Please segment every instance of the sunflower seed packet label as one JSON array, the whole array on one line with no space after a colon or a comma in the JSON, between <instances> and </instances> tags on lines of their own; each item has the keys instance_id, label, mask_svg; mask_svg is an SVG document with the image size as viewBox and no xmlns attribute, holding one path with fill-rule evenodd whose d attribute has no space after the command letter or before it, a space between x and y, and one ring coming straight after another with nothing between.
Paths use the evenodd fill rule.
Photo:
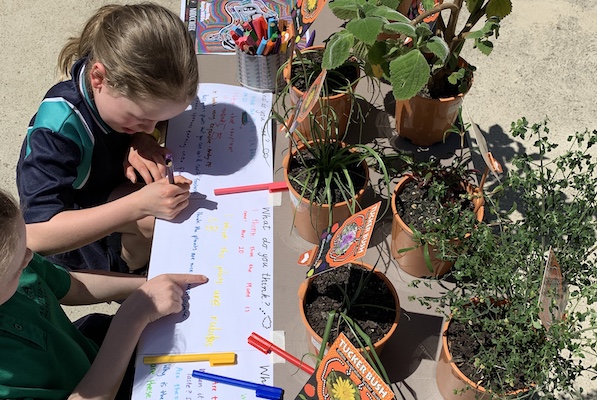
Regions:
<instances>
[{"instance_id":1,"label":"sunflower seed packet label","mask_svg":"<svg viewBox=\"0 0 597 400\"><path fill-rule=\"evenodd\" d=\"M316 371L307 382L295 400L358 400L362 399L383 400L393 399L394 395L391 389L365 359L361 352L354 347L344 334L340 334L320 363Z\"/></svg>"}]
</instances>

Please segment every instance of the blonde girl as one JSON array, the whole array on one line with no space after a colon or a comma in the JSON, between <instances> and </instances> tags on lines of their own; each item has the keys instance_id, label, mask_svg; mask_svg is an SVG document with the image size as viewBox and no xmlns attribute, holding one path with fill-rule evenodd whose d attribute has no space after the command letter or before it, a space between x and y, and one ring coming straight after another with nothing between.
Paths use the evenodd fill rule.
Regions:
<instances>
[{"instance_id":1,"label":"blonde girl","mask_svg":"<svg viewBox=\"0 0 597 400\"><path fill-rule=\"evenodd\" d=\"M87 22L80 36L69 40L61 51L58 64L61 72L71 78L57 84L49 90L29 126L17 167L17 185L27 229L28 245L33 251L50 257L52 261L70 269L136 270L148 265L154 218L172 219L188 205L190 180L178 176L172 186L165 177L164 156L168 150L158 145L156 125L183 112L196 96L198 77L197 61L191 39L182 22L176 14L157 4L143 3L134 5L110 5L100 8Z\"/></svg>"}]
</instances>

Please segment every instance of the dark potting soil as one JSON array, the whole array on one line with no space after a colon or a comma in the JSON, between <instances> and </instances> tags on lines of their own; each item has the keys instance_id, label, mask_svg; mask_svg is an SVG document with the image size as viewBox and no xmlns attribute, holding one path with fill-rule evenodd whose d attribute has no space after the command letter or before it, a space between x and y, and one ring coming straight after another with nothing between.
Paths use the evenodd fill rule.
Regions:
<instances>
[{"instance_id":1,"label":"dark potting soil","mask_svg":"<svg viewBox=\"0 0 597 400\"><path fill-rule=\"evenodd\" d=\"M454 362L461 372L473 382L480 382L480 385L486 387L486 382L493 382L493 387L501 387L502 380L496 376L485 376L486 369L480 369L474 365L478 352L483 348L486 352L489 349L495 349L495 353L499 353L492 340L493 334L482 329L479 323L472 322L465 326L459 321L452 320L449 325L447 330L448 348ZM509 392L529 388L533 383L527 382L521 374L515 377L514 386L503 387ZM510 355L503 350L499 357L505 360L509 359Z\"/></svg>"},{"instance_id":2,"label":"dark potting soil","mask_svg":"<svg viewBox=\"0 0 597 400\"><path fill-rule=\"evenodd\" d=\"M451 72L444 69L441 69L434 74L433 79L431 79L425 89L425 93L421 94L425 97L436 99L445 98L456 97L462 93L467 93L472 84L473 78L473 71L465 71L464 83L464 88L461 87L461 82L455 85L449 82L448 78Z\"/></svg>"},{"instance_id":3,"label":"dark potting soil","mask_svg":"<svg viewBox=\"0 0 597 400\"><path fill-rule=\"evenodd\" d=\"M317 165L317 161L313 155L306 149L300 150L302 158L300 163L296 158L292 158L289 164L288 173L289 177L293 177L300 181L305 183L306 188L303 193L303 187L292 179L290 179L290 183L299 195L303 194L303 198L307 199L311 199L311 193L315 191L315 198L319 204L327 204L324 190L325 184L322 179L319 184L315 188L315 177L312 173L309 180L305 182L307 175L307 168ZM355 190L355 195L360 189L364 187L367 182L363 167L360 165L348 165L347 169L353 183ZM332 202L335 203L345 201L340 188L332 183Z\"/></svg>"},{"instance_id":4,"label":"dark potting soil","mask_svg":"<svg viewBox=\"0 0 597 400\"><path fill-rule=\"evenodd\" d=\"M417 230L425 232L425 225L427 221L435 222L439 222L441 204L436 201L429 200L427 190L419 188L415 181L410 181L406 183L403 191L396 196L396 209L398 214L407 226L414 226ZM466 207L474 211L474 204L469 200L465 200L462 205L463 209Z\"/></svg>"},{"instance_id":5,"label":"dark potting soil","mask_svg":"<svg viewBox=\"0 0 597 400\"><path fill-rule=\"evenodd\" d=\"M409 181L405 186L402 192L396 195L396 209L398 214L407 226L413 226L421 232L424 228L425 221L431 221L439 219L439 207L437 202L428 200L426 191L420 189L414 181Z\"/></svg>"},{"instance_id":6,"label":"dark potting soil","mask_svg":"<svg viewBox=\"0 0 597 400\"><path fill-rule=\"evenodd\" d=\"M321 71L321 66L323 59L323 51L309 51L301 53L303 57L311 61L297 65L293 65L291 72L291 78L294 86L304 93L318 76ZM357 65L349 63L327 72L325 82L322 90L332 94L339 91L345 91L347 86L356 81L359 76ZM298 61L298 56L294 60Z\"/></svg>"},{"instance_id":7,"label":"dark potting soil","mask_svg":"<svg viewBox=\"0 0 597 400\"><path fill-rule=\"evenodd\" d=\"M373 343L380 340L384 335L390 331L395 319L397 305L390 290L383 280L374 274L370 274L368 270L360 266L352 264L348 264L344 266L337 267L315 276L305 296L305 304L304 309L307 320L314 331L323 336L328 317L329 311L342 308L344 296L340 286L345 290L350 298L358 291L360 281L368 276L369 280L347 313L349 317L361 327L370 337ZM352 342L354 336L348 327L343 323L338 327L336 316L328 343L332 343L342 331Z\"/></svg>"}]
</instances>

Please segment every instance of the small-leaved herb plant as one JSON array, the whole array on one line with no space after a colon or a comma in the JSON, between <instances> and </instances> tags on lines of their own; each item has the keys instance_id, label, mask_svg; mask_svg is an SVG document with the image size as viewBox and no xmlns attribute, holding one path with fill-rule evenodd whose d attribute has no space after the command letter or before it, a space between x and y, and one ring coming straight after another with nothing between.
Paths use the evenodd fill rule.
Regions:
<instances>
[{"instance_id":1,"label":"small-leaved herb plant","mask_svg":"<svg viewBox=\"0 0 597 400\"><path fill-rule=\"evenodd\" d=\"M512 136L535 148L517 154L511 162L511 169L502 183L497 183L486 199L486 221L477 225L465 242L454 243L457 248L444 252L443 256L454 259L455 263L439 297L417 297L420 302L430 307L434 305L451 320L448 338L452 352L459 347L455 334L470 335L469 355L452 354L455 363L471 380L486 389L491 397L500 398L508 394L515 398L530 398L534 396L551 400L564 393L578 397L584 390L575 383L581 374L595 380L597 366L584 359L588 355L594 355L597 348L597 264L596 260L597 172L596 152L597 130L577 133L561 143L550 141L548 120L532 125L524 117L511 125ZM551 248L561 269L564 283L561 287L556 280L551 285L543 286L545 268ZM415 281L413 285L424 284L431 285L431 281Z\"/></svg>"}]
</instances>

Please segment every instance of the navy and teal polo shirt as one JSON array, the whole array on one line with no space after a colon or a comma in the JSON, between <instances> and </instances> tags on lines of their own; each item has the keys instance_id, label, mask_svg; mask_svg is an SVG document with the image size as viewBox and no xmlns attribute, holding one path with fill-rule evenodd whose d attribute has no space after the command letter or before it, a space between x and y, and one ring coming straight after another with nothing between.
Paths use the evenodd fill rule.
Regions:
<instances>
[{"instance_id":1,"label":"navy and teal polo shirt","mask_svg":"<svg viewBox=\"0 0 597 400\"><path fill-rule=\"evenodd\" d=\"M98 347L93 341L85 337L71 322L60 306L59 299L65 296L71 285L70 275L66 270L49 262L39 255L35 254L32 260L22 273L16 293L6 302L0 305L0 399L63 399L67 398L89 369L98 352Z\"/></svg>"},{"instance_id":2,"label":"navy and teal polo shirt","mask_svg":"<svg viewBox=\"0 0 597 400\"><path fill-rule=\"evenodd\" d=\"M72 79L57 84L49 90L31 121L22 147L17 169L17 185L24 217L26 223L46 222L61 211L90 208L105 203L113 190L125 181L123 162L129 145L130 135L113 131L101 119L86 87L85 72L85 58L75 63L71 72ZM119 256L120 241L118 234L115 240L103 239L79 249L50 257L51 261L71 269L124 270L126 266Z\"/></svg>"}]
</instances>

